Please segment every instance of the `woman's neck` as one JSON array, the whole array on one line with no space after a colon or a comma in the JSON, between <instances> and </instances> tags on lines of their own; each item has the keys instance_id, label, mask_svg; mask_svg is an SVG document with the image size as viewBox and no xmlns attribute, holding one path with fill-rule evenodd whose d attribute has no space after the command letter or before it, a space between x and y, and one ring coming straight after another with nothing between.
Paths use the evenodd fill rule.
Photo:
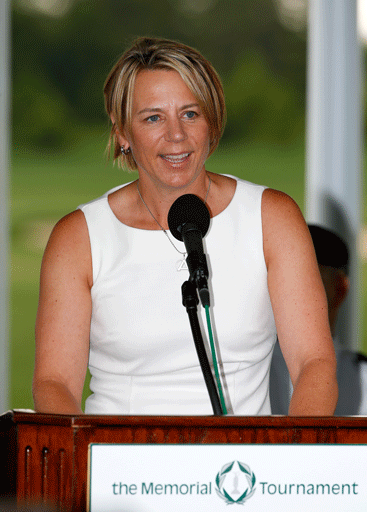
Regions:
<instances>
[{"instance_id":1,"label":"woman's neck","mask_svg":"<svg viewBox=\"0 0 367 512\"><path fill-rule=\"evenodd\" d=\"M151 183L147 183L144 179L139 178L136 182L136 191L140 201L145 210L145 218L147 215L162 229L168 229L167 218L169 210L176 199L184 194L194 194L201 198L205 203L208 201L212 180L210 174L206 172L201 178L185 187L176 188L170 187L158 187Z\"/></svg>"}]
</instances>

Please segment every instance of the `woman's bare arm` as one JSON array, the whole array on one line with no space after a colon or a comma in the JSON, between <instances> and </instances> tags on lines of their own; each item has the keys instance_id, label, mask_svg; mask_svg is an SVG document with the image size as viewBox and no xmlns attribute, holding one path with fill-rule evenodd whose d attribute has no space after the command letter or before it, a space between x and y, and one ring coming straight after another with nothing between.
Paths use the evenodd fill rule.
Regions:
<instances>
[{"instance_id":1,"label":"woman's bare arm","mask_svg":"<svg viewBox=\"0 0 367 512\"><path fill-rule=\"evenodd\" d=\"M328 320L328 311L326 297L318 267L311 237L299 208L288 195L267 188L263 195L262 206L264 253L268 271L268 286L275 318L279 341L290 375L294 389L289 411L289 415L333 415L336 406L337 398L336 364L335 353Z\"/></svg>"},{"instance_id":2,"label":"woman's bare arm","mask_svg":"<svg viewBox=\"0 0 367 512\"><path fill-rule=\"evenodd\" d=\"M49 413L78 414L82 412L81 406L82 394L89 353L89 338L91 315L91 302L92 268L90 246L87 226L83 213L78 210L64 217L55 227L50 237L43 259L41 271L39 304L36 322L36 354L33 384L35 411Z\"/></svg>"}]
</instances>

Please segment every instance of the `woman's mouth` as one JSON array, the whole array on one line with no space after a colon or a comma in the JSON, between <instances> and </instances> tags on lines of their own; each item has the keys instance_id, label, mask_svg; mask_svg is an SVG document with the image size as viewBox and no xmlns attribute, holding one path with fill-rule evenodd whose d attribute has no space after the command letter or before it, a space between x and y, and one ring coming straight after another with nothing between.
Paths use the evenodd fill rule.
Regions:
<instances>
[{"instance_id":1,"label":"woman's mouth","mask_svg":"<svg viewBox=\"0 0 367 512\"><path fill-rule=\"evenodd\" d=\"M170 163L175 164L180 164L184 162L188 157L190 155L189 151L188 153L174 154L161 155L162 158Z\"/></svg>"}]
</instances>

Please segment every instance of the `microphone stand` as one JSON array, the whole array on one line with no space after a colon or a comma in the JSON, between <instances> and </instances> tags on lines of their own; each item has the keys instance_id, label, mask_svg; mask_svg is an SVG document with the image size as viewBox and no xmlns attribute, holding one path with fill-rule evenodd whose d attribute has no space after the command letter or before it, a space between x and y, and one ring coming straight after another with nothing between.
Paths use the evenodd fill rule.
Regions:
<instances>
[{"instance_id":1,"label":"microphone stand","mask_svg":"<svg viewBox=\"0 0 367 512\"><path fill-rule=\"evenodd\" d=\"M182 286L182 302L187 311L198 357L213 409L214 415L223 415L223 411L222 407L207 355L204 344L197 313L197 306L199 302L195 285L190 281L185 281Z\"/></svg>"}]
</instances>

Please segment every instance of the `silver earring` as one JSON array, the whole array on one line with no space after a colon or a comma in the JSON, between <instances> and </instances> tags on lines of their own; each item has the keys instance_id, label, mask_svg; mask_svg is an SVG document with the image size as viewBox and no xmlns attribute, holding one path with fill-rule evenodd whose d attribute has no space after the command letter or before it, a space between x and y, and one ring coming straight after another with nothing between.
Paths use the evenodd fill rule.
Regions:
<instances>
[{"instance_id":1,"label":"silver earring","mask_svg":"<svg viewBox=\"0 0 367 512\"><path fill-rule=\"evenodd\" d=\"M121 153L122 155L126 155L130 152L130 148L127 148L125 151L123 144L121 147Z\"/></svg>"}]
</instances>

